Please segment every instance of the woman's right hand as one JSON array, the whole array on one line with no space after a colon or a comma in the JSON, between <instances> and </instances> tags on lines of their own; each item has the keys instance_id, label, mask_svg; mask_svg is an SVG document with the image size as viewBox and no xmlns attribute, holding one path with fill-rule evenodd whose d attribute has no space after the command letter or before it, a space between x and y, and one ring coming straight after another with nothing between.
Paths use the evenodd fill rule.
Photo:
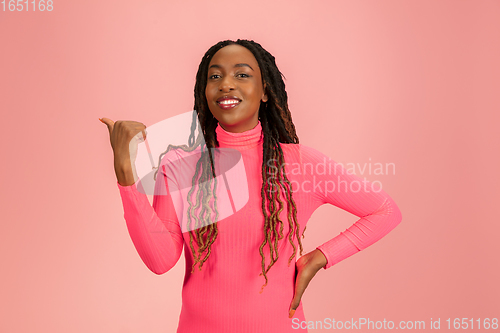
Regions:
<instances>
[{"instance_id":1,"label":"woman's right hand","mask_svg":"<svg viewBox=\"0 0 500 333\"><path fill-rule=\"evenodd\" d=\"M146 126L142 123L134 121L117 121L115 122L108 118L101 118L100 121L107 125L110 137L110 141L114 156L114 163L116 175L119 183L124 186L131 185L137 180L137 176L135 175L134 164L136 157L138 143L143 141L146 137Z\"/></svg>"}]
</instances>

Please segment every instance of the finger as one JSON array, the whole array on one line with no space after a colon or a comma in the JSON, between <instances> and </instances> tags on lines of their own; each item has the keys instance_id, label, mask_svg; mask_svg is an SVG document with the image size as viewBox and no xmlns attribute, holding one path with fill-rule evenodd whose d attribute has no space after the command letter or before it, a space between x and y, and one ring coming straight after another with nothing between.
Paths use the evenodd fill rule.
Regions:
<instances>
[{"instance_id":1,"label":"finger","mask_svg":"<svg viewBox=\"0 0 500 333\"><path fill-rule=\"evenodd\" d=\"M300 294L296 294L293 299L290 305L289 314L289 318L292 318L294 314L300 303L301 298L302 297L298 295Z\"/></svg>"},{"instance_id":2,"label":"finger","mask_svg":"<svg viewBox=\"0 0 500 333\"><path fill-rule=\"evenodd\" d=\"M289 318L292 318L294 316L296 309L298 306L298 304L295 308L291 308L289 311ZM295 301L295 297L294 300L292 303L296 302ZM299 301L300 303L300 298Z\"/></svg>"},{"instance_id":3,"label":"finger","mask_svg":"<svg viewBox=\"0 0 500 333\"><path fill-rule=\"evenodd\" d=\"M294 294L292 301L290 304L289 313L289 318L292 318L299 304L300 304L301 294L302 293L297 283L298 282L296 279Z\"/></svg>"},{"instance_id":4,"label":"finger","mask_svg":"<svg viewBox=\"0 0 500 333\"><path fill-rule=\"evenodd\" d=\"M297 272L297 276L296 278L295 285L294 296L290 305L289 316L289 318L292 318L294 314L300 303L300 301L307 286L309 282L310 278L308 278L303 269L302 271Z\"/></svg>"},{"instance_id":5,"label":"finger","mask_svg":"<svg viewBox=\"0 0 500 333\"><path fill-rule=\"evenodd\" d=\"M101 122L102 122L107 125L110 135L111 134L113 130L114 125L114 121L110 120L112 119L106 118L101 118Z\"/></svg>"}]
</instances>

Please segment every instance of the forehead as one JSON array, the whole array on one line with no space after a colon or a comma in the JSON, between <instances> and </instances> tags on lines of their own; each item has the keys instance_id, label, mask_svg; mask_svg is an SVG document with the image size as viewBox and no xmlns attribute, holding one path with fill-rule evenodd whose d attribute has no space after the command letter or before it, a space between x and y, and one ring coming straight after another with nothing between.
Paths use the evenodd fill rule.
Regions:
<instances>
[{"instance_id":1,"label":"forehead","mask_svg":"<svg viewBox=\"0 0 500 333\"><path fill-rule=\"evenodd\" d=\"M255 69L258 65L257 61L251 51L244 47L240 45L236 44L232 44L222 48L215 53L210 62L209 67L213 64L216 64L223 67L232 67L236 64L241 63L247 63Z\"/></svg>"}]
</instances>

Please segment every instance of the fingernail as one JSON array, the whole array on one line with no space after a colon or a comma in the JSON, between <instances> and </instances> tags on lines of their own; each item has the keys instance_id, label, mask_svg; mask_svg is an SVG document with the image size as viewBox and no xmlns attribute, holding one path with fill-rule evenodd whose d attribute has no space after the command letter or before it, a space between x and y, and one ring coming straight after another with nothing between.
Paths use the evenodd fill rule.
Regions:
<instances>
[{"instance_id":1,"label":"fingernail","mask_svg":"<svg viewBox=\"0 0 500 333\"><path fill-rule=\"evenodd\" d=\"M104 123L102 120L102 118L99 118L100 121Z\"/></svg>"},{"instance_id":2,"label":"fingernail","mask_svg":"<svg viewBox=\"0 0 500 333\"><path fill-rule=\"evenodd\" d=\"M291 309L293 310L290 310L289 314L289 318L292 318L295 312L295 310Z\"/></svg>"}]
</instances>

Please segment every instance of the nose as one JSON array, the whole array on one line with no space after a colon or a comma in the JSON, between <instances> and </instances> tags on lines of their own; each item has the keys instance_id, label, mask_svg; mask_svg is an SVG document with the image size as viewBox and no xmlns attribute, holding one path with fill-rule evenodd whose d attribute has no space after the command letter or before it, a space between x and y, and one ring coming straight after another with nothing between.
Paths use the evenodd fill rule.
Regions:
<instances>
[{"instance_id":1,"label":"nose","mask_svg":"<svg viewBox=\"0 0 500 333\"><path fill-rule=\"evenodd\" d=\"M228 74L227 76L225 76L220 80L219 89L222 92L228 92L235 89L235 84L232 79Z\"/></svg>"}]
</instances>

